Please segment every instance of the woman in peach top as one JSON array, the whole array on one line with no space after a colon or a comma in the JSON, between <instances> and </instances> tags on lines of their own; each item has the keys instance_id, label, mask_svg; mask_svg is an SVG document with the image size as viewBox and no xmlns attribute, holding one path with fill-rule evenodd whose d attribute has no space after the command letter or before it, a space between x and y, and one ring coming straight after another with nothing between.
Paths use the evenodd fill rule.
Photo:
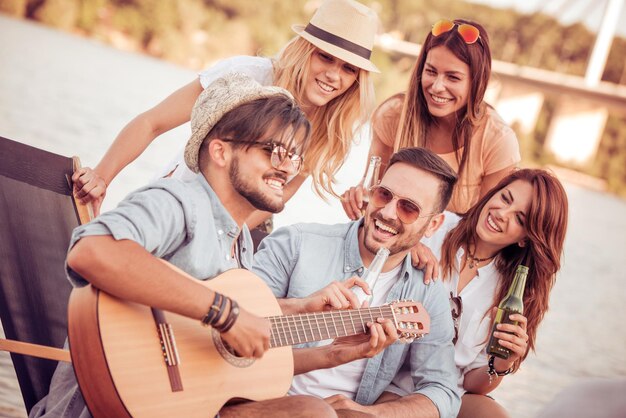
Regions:
<instances>
[{"instance_id":1,"label":"woman in peach top","mask_svg":"<svg viewBox=\"0 0 626 418\"><path fill-rule=\"evenodd\" d=\"M459 180L447 210L458 213L464 213L518 164L521 158L516 136L490 105L482 100L491 74L491 58L488 35L482 26L474 22L458 19L453 21L444 20L437 22L427 36L413 70L407 92L391 96L377 108L372 118L373 137L369 152L370 156L377 155L382 158L382 174L391 154L401 148L417 146L425 147L435 152L457 171ZM363 188L361 183L345 192L342 201L346 213L352 220L361 217Z\"/></svg>"}]
</instances>

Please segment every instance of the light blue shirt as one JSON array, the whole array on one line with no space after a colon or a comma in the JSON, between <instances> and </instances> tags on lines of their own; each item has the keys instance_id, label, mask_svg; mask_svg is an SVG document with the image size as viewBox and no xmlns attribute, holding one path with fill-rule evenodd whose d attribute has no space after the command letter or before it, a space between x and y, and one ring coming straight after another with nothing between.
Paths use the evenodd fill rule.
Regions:
<instances>
[{"instance_id":1,"label":"light blue shirt","mask_svg":"<svg viewBox=\"0 0 626 418\"><path fill-rule=\"evenodd\" d=\"M70 244L70 249L84 236L109 235L117 240L128 239L135 241L155 256L168 261L194 277L203 280L211 279L225 271L238 267L237 261L230 256L234 240L238 237L241 267L248 268L252 263L252 242L249 231L245 225L241 231L203 176L199 174L189 182L172 179L161 179L130 194L114 209L101 215L93 221L74 230ZM30 417L60 417L87 418L91 416L80 393L71 364L60 361L52 379L49 394L38 402L30 412ZM83 286L88 283L68 268L68 277L74 286Z\"/></svg>"},{"instance_id":2,"label":"light blue shirt","mask_svg":"<svg viewBox=\"0 0 626 418\"><path fill-rule=\"evenodd\" d=\"M238 267L237 261L231 256L231 249L235 238L239 237L240 256L242 267L249 268L252 262L252 242L247 226L243 227L241 231L231 216L226 210L202 174L196 174L194 180L187 182L169 178L158 180L131 193L114 209L101 215L89 223L74 229L70 243L70 249L82 237L97 235L110 235L117 240L128 239L136 242L152 254L173 264L194 277L203 280L212 278L228 270ZM68 275L74 286L81 286L88 283L69 270Z\"/></svg>"},{"instance_id":3,"label":"light blue shirt","mask_svg":"<svg viewBox=\"0 0 626 418\"><path fill-rule=\"evenodd\" d=\"M426 286L423 282L423 273L412 266L408 255L403 262L400 278L388 293L387 302L405 299L410 299L421 302L431 318L430 334L410 344L396 343L368 361L355 399L359 404L368 405L373 404L387 387L405 361L410 367L416 393L427 396L438 408L440 417L456 417L460 406L460 397L457 391L457 377L452 340L454 333L448 298L441 283L436 282ZM358 245L358 232L361 222L357 221L346 224L329 225L313 224L299 224L279 229L263 240L254 258L252 270L262 278L278 298L305 297L321 289L335 280L343 281L355 275L361 275L364 268Z\"/></svg>"}]
</instances>

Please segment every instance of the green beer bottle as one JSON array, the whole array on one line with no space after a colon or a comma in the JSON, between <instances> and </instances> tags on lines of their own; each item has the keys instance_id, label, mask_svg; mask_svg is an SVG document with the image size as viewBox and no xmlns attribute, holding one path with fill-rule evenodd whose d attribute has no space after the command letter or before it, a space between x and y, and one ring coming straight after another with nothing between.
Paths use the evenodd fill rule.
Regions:
<instances>
[{"instance_id":1,"label":"green beer bottle","mask_svg":"<svg viewBox=\"0 0 626 418\"><path fill-rule=\"evenodd\" d=\"M520 264L517 268L514 279L506 295L499 303L487 350L488 355L492 355L504 359L508 359L510 355L510 350L500 345L497 338L492 335L495 331L498 324L504 324L511 323L517 326L517 321L513 321L508 317L515 313L523 314L523 295L528 272L528 267Z\"/></svg>"}]
</instances>

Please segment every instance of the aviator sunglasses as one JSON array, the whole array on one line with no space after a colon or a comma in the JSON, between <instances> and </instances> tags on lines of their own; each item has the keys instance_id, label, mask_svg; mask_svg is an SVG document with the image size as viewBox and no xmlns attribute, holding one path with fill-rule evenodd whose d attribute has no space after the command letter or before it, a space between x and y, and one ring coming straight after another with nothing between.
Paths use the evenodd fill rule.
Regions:
<instances>
[{"instance_id":1,"label":"aviator sunglasses","mask_svg":"<svg viewBox=\"0 0 626 418\"><path fill-rule=\"evenodd\" d=\"M258 147L270 153L270 161L273 168L280 170L284 162L288 159L296 174L298 174L302 168L303 164L303 157L296 153L287 151L287 149L282 145L271 140L267 142L255 142L251 143L247 141L232 139L220 139L225 142L247 144L251 147Z\"/></svg>"},{"instance_id":2,"label":"aviator sunglasses","mask_svg":"<svg viewBox=\"0 0 626 418\"><path fill-rule=\"evenodd\" d=\"M455 334L452 342L456 345L458 338L460 318L463 311L463 307L462 300L461 296L454 296L452 292L450 292L450 299L451 314L453 319L454 327Z\"/></svg>"},{"instance_id":3,"label":"aviator sunglasses","mask_svg":"<svg viewBox=\"0 0 626 418\"><path fill-rule=\"evenodd\" d=\"M472 25L463 23L464 24L458 24L452 21L443 19L434 24L431 31L432 35L436 37L442 34L451 31L456 25L458 33L459 33L466 44L474 44L479 39L480 35L479 29Z\"/></svg>"},{"instance_id":4,"label":"aviator sunglasses","mask_svg":"<svg viewBox=\"0 0 626 418\"><path fill-rule=\"evenodd\" d=\"M399 220L405 224L410 224L416 221L418 218L432 215L435 213L431 213L420 215L421 209L418 205L409 199L398 197L389 189L384 186L376 185L369 189L370 204L377 208L381 208L384 207L395 199L397 199L396 208L396 212Z\"/></svg>"}]
</instances>

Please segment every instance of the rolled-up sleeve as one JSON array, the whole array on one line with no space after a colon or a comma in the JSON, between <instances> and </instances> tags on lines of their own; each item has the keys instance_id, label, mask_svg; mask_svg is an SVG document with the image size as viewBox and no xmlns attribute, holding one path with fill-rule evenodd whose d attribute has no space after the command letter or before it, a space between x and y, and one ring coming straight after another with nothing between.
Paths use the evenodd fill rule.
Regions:
<instances>
[{"instance_id":1,"label":"rolled-up sleeve","mask_svg":"<svg viewBox=\"0 0 626 418\"><path fill-rule=\"evenodd\" d=\"M163 257L179 247L187 238L187 234L181 234L181 231L188 231L186 222L194 222L193 217L189 215L189 207L186 216L182 201L173 194L161 188L154 188L141 190L130 195L114 209L101 215L90 223L80 226L74 230L70 241L69 250L81 239L88 236L95 236L110 235L116 240L128 239L136 242L157 257ZM66 265L66 269L69 280L75 286L82 286L89 284Z\"/></svg>"}]
</instances>

